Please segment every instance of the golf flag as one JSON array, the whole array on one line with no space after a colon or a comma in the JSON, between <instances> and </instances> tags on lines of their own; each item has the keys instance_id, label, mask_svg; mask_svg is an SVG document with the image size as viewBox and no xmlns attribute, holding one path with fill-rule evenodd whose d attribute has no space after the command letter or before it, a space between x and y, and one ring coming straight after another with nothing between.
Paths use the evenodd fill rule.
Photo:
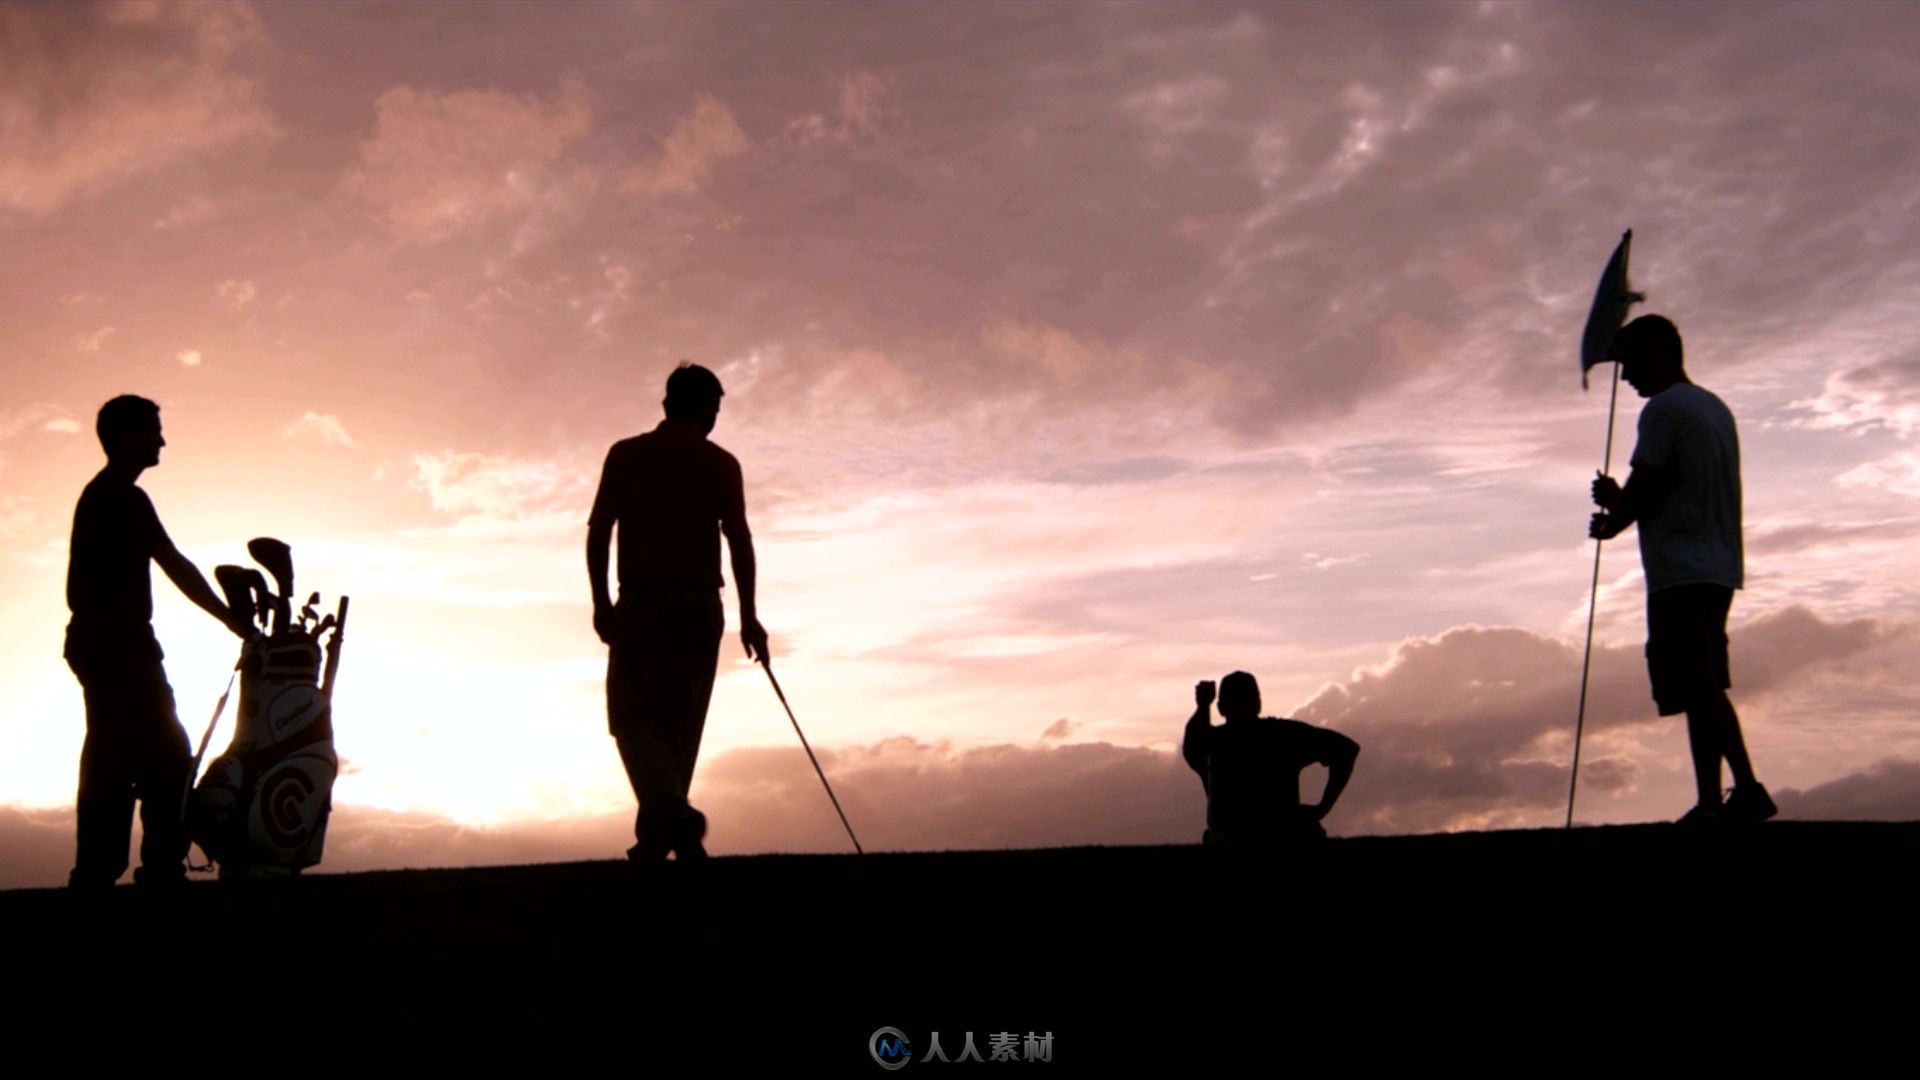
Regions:
<instances>
[{"instance_id":1,"label":"golf flag","mask_svg":"<svg viewBox=\"0 0 1920 1080\"><path fill-rule=\"evenodd\" d=\"M1581 344L1582 388L1588 388L1588 370L1607 361L1609 349L1614 336L1624 323L1629 306L1645 299L1644 295L1631 291L1627 278L1628 259L1632 233L1629 228L1623 235L1608 264L1597 288Z\"/></svg>"}]
</instances>

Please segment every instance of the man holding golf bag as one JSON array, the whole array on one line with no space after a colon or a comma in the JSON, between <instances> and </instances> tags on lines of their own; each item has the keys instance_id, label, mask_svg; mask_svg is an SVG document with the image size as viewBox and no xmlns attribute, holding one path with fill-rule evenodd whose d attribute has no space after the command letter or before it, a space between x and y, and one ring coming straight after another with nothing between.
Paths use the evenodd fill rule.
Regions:
<instances>
[{"instance_id":1,"label":"man holding golf bag","mask_svg":"<svg viewBox=\"0 0 1920 1080\"><path fill-rule=\"evenodd\" d=\"M681 860L704 858L705 817L687 801L712 688L724 625L718 539L726 537L738 596L742 642L750 657L768 662L768 637L755 612L755 555L745 513L742 474L738 459L706 438L714 427L724 390L711 370L683 363L666 380L665 418L654 430L616 443L607 455L589 521L587 551L595 631L610 648L607 687L609 725L639 804L631 860L642 864L657 863L673 852ZM609 544L616 525L619 531L617 604L608 590Z\"/></svg>"},{"instance_id":2,"label":"man holding golf bag","mask_svg":"<svg viewBox=\"0 0 1920 1080\"><path fill-rule=\"evenodd\" d=\"M87 731L82 751L76 805L77 853L68 884L74 888L109 888L127 867L134 801L139 799L143 834L138 884L167 884L182 881L189 842L181 820L190 756L187 737L175 714L173 695L162 665L163 654L151 627L152 597L149 563L156 562L186 597L245 640L251 630L245 614L231 610L169 539L148 496L135 484L142 471L158 464L163 439L158 405L146 399L125 394L106 403L97 414L96 432L109 461L81 493L74 514L66 591L71 614L63 654L84 689Z\"/></svg>"}]
</instances>

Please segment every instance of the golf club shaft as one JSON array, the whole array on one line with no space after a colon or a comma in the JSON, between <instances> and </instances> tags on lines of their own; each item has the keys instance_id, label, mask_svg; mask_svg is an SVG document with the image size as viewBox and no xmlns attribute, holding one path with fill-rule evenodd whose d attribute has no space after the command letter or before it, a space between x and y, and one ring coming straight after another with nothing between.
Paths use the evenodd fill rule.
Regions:
<instances>
[{"instance_id":1,"label":"golf club shaft","mask_svg":"<svg viewBox=\"0 0 1920 1080\"><path fill-rule=\"evenodd\" d=\"M1589 610L1576 724L1565 827L1572 827L1577 788L1578 769L1588 690L1595 623L1597 611L1597 593L1604 540L1596 540L1590 594ZM1620 365L1616 363L1613 367L1602 474L1610 470L1611 454L1620 372Z\"/></svg>"},{"instance_id":2,"label":"golf club shaft","mask_svg":"<svg viewBox=\"0 0 1920 1080\"><path fill-rule=\"evenodd\" d=\"M858 840L801 728L768 661L763 660L762 665L805 750L858 854L865 854Z\"/></svg>"},{"instance_id":3,"label":"golf club shaft","mask_svg":"<svg viewBox=\"0 0 1920 1080\"><path fill-rule=\"evenodd\" d=\"M237 663L234 671L230 676L229 682L218 700L213 714L190 763L181 797L181 818L184 823L190 795L196 781L198 772L213 733L229 699L239 668Z\"/></svg>"}]
</instances>

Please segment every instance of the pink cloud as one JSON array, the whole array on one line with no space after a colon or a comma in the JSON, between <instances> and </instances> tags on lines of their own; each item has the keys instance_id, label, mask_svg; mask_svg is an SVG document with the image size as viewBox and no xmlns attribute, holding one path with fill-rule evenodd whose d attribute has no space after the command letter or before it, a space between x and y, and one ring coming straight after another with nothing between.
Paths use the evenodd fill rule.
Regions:
<instances>
[{"instance_id":1,"label":"pink cloud","mask_svg":"<svg viewBox=\"0 0 1920 1080\"><path fill-rule=\"evenodd\" d=\"M592 127L592 112L588 95L579 84L570 83L544 98L486 90L434 91L402 86L388 90L375 101L375 132L361 145L359 166L347 177L347 186L383 213L394 233L405 239L431 244L511 211L539 205L560 168L563 153Z\"/></svg>"},{"instance_id":2,"label":"pink cloud","mask_svg":"<svg viewBox=\"0 0 1920 1080\"><path fill-rule=\"evenodd\" d=\"M627 178L626 187L654 195L685 194L696 192L708 183L720 161L746 154L750 142L726 104L708 95L700 95L692 113L680 120L666 137L657 156L634 169Z\"/></svg>"},{"instance_id":3,"label":"pink cloud","mask_svg":"<svg viewBox=\"0 0 1920 1080\"><path fill-rule=\"evenodd\" d=\"M37 214L53 212L78 197L232 141L276 133L277 123L263 103L259 81L237 73L231 63L237 51L266 39L261 20L251 5L220 3L151 4L131 3L12 6L0 12L0 138L0 205Z\"/></svg>"}]
</instances>

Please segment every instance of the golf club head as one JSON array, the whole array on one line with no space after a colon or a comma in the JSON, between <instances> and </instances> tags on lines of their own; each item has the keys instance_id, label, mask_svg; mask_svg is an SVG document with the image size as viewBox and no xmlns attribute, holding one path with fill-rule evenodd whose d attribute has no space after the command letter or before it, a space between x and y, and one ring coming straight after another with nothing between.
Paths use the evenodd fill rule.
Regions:
<instances>
[{"instance_id":1,"label":"golf club head","mask_svg":"<svg viewBox=\"0 0 1920 1080\"><path fill-rule=\"evenodd\" d=\"M257 562L273 577L281 595L292 595L293 570L290 547L282 541L268 537L260 537L248 541L247 548L250 556Z\"/></svg>"},{"instance_id":2,"label":"golf club head","mask_svg":"<svg viewBox=\"0 0 1920 1080\"><path fill-rule=\"evenodd\" d=\"M268 537L259 537L249 541L247 546L250 556L273 576L278 591L271 633L277 635L289 629L290 613L289 608L294 579L290 547L282 541Z\"/></svg>"},{"instance_id":3,"label":"golf club head","mask_svg":"<svg viewBox=\"0 0 1920 1080\"><path fill-rule=\"evenodd\" d=\"M214 576L231 611L245 614L251 623L257 614L257 602L253 593L249 575L257 577L259 572L231 564L215 566Z\"/></svg>"}]
</instances>

